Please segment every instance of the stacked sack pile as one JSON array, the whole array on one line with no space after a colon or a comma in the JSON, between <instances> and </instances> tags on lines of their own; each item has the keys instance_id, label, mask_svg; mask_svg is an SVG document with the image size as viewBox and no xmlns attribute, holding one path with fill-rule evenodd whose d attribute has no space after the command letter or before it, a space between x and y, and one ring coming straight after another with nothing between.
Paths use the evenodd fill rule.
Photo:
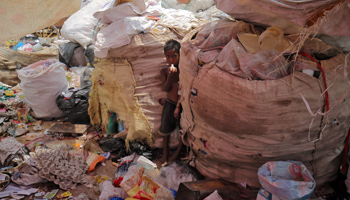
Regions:
<instances>
[{"instance_id":1,"label":"stacked sack pile","mask_svg":"<svg viewBox=\"0 0 350 200\"><path fill-rule=\"evenodd\" d=\"M163 5L165 1L160 2L154 1L132 0L134 1L116 1L106 5L99 11L94 14L95 17L100 19L104 25L98 33L96 39L96 44L95 55L99 58L92 76L93 83L91 97L89 104L89 114L91 117L91 123L95 125L101 125L103 132L107 132L110 112L116 113L118 121L123 121L124 128L127 132L127 141L131 141L136 139L141 140L145 139L150 145L153 141L153 134L156 133L160 125L162 107L158 102L160 98L166 98L166 93L161 90L162 86L160 75L160 68L166 64L165 56L163 51L164 45L168 40L173 39L180 41L184 36L195 28L208 21L206 18L211 15L215 19L230 16L214 8L210 9L210 13L199 12L202 20L195 17L195 14L187 10L175 9L171 6L166 8ZM208 0L196 5L203 9L204 2L206 6L213 6L214 1ZM168 0L166 5L172 5L171 1L177 2L174 0ZM192 7L191 10L199 10Z\"/></svg>"},{"instance_id":2,"label":"stacked sack pile","mask_svg":"<svg viewBox=\"0 0 350 200\"><path fill-rule=\"evenodd\" d=\"M182 40L180 67L180 84L183 91L181 125L185 132L184 141L191 149L193 163L202 174L211 178L221 177L236 183L243 183L255 187L260 187L257 174L259 167L269 161L291 160L300 161L305 165L315 179L317 186L336 179L340 165L350 122L349 83L348 70L349 56L342 50L308 35L316 33L350 36L349 26L338 15L348 19L350 15L348 1L321 1L307 1L300 3L289 1L255 1L232 1L218 0L216 6L233 17L265 25L259 26L240 21L222 20L206 24L193 31ZM292 15L304 8L309 15ZM333 24L338 24L339 27L332 29Z\"/></svg>"}]
</instances>

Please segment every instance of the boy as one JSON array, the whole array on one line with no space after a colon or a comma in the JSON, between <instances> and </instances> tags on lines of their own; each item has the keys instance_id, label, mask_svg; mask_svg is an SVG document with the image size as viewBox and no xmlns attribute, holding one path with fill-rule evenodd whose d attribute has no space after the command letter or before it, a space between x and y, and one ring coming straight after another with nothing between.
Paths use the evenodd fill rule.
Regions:
<instances>
[{"instance_id":1,"label":"boy","mask_svg":"<svg viewBox=\"0 0 350 200\"><path fill-rule=\"evenodd\" d=\"M178 64L179 66L180 47L180 43L175 40L170 40L166 42L164 48L164 52L168 66L163 66L160 71L161 78L163 85L163 91L167 91L167 97L165 100L162 115L161 121L161 125L158 132L163 138L163 157L159 160L163 163L164 162L175 160L179 156L182 145L181 137L180 139L179 145L174 155L168 160L169 148L169 141L170 135L174 130L178 124L181 108L180 102L178 102L179 98L180 97L178 93L179 87L178 83L179 79L179 71Z\"/></svg>"}]
</instances>

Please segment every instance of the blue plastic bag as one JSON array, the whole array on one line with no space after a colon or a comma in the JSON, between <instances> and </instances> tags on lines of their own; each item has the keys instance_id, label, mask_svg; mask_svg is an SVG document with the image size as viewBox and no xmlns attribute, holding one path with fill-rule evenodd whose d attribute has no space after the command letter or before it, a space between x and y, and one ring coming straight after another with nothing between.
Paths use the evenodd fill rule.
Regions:
<instances>
[{"instance_id":1,"label":"blue plastic bag","mask_svg":"<svg viewBox=\"0 0 350 200\"><path fill-rule=\"evenodd\" d=\"M258 175L260 183L262 187L259 191L257 199L265 199L270 200L274 196L281 199L309 199L313 192L316 185L315 181L310 173L303 163L296 161L275 161L273 162L268 162L259 168Z\"/></svg>"}]
</instances>

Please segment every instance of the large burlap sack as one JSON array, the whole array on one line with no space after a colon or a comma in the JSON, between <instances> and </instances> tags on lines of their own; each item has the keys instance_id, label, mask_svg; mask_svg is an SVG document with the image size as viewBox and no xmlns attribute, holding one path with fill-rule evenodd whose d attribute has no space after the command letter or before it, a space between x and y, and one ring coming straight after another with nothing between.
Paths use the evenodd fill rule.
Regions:
<instances>
[{"instance_id":1,"label":"large burlap sack","mask_svg":"<svg viewBox=\"0 0 350 200\"><path fill-rule=\"evenodd\" d=\"M17 51L3 47L0 47L0 58L2 59L6 59L13 62L18 63L24 66L27 66L32 64L41 60L45 60L51 58L58 58L58 51L59 50L50 48L37 52L36 52Z\"/></svg>"},{"instance_id":2,"label":"large burlap sack","mask_svg":"<svg viewBox=\"0 0 350 200\"><path fill-rule=\"evenodd\" d=\"M312 175L319 186L336 178L340 166L341 156L350 121L349 84L347 75L349 58L342 53L320 62L324 70L328 88L330 110L325 115L325 94L324 81L322 77L316 78L297 71L289 75L273 80L251 80L239 77L241 73L235 73L228 66L240 69L240 62L235 62L234 54L220 65L216 58L201 66L198 62L198 58L203 50L194 44L197 40L199 29L187 35L182 41L180 65L180 82L183 92L181 126L187 134L183 138L185 143L191 147L196 168L204 175L211 178L221 177L235 183L243 182L255 187L260 187L257 175L258 168L263 164L269 161L295 160L303 162ZM320 45L320 40L307 39L302 51L312 52L312 46L319 52L327 52L316 48L327 47L329 45ZM231 40L227 39L226 43L222 43L222 53ZM231 27L237 26L237 22L231 22ZM232 40L238 37L233 34Z\"/></svg>"},{"instance_id":3,"label":"large burlap sack","mask_svg":"<svg viewBox=\"0 0 350 200\"><path fill-rule=\"evenodd\" d=\"M315 0L302 0L300 1L288 0L217 0L216 3L217 8L221 10L235 18L251 22L272 26L281 26L286 33L291 34L301 32L303 28L311 28L311 32L321 33L329 35L350 35L350 30L348 22L350 19L350 7L348 6L350 0L346 0L342 1L334 0L321 1Z\"/></svg>"},{"instance_id":4,"label":"large burlap sack","mask_svg":"<svg viewBox=\"0 0 350 200\"><path fill-rule=\"evenodd\" d=\"M128 45L118 48L109 50L108 58L98 60L92 75L91 79L93 83L89 104L89 114L91 118L91 124L96 125L101 125L103 132L107 132L107 127L109 119L108 115L108 111L115 112L120 119L124 121L124 126L128 131L127 140L141 140L146 139L151 145L152 141L152 135L157 132L160 125L162 107L158 102L160 98L166 98L166 93L161 90L162 84L160 77L160 68L166 64L163 48L166 41L173 39L178 39L177 34L170 32L163 33L155 32L150 32L134 36Z\"/></svg>"},{"instance_id":5,"label":"large burlap sack","mask_svg":"<svg viewBox=\"0 0 350 200\"><path fill-rule=\"evenodd\" d=\"M19 66L26 66L34 63L38 61L47 59L52 58L57 58L58 56L58 51L50 48L46 49L42 51L36 52L15 51L11 49L3 48L5 47L0 47L0 81L9 85L14 86L20 83L20 79L18 77L16 70Z\"/></svg>"},{"instance_id":6,"label":"large burlap sack","mask_svg":"<svg viewBox=\"0 0 350 200\"><path fill-rule=\"evenodd\" d=\"M15 62L1 56L0 57L0 82L13 86L17 85L20 81L18 78L16 71L17 67Z\"/></svg>"},{"instance_id":7,"label":"large burlap sack","mask_svg":"<svg viewBox=\"0 0 350 200\"><path fill-rule=\"evenodd\" d=\"M52 0L54 1L40 0L27 1L17 0L7 0L1 2L0 8L1 18L1 27L3 27L0 31L0 41L5 41L11 39L19 38L28 34L32 33L49 26L54 24L64 17L66 17L79 10L81 2L80 0Z\"/></svg>"},{"instance_id":8,"label":"large burlap sack","mask_svg":"<svg viewBox=\"0 0 350 200\"><path fill-rule=\"evenodd\" d=\"M45 60L45 59L58 57L58 52L50 48L44 51L36 52L15 51L11 49L3 48L5 47L0 47L0 81L4 83L9 85L14 86L20 83L20 79L18 77L16 70L19 66L23 65L26 66L36 62L40 60Z\"/></svg>"}]
</instances>

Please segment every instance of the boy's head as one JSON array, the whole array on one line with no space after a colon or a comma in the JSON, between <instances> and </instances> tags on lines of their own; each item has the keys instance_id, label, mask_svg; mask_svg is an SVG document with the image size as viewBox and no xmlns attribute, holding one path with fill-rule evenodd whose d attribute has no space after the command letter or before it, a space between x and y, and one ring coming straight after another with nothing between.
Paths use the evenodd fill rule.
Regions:
<instances>
[{"instance_id":1,"label":"boy's head","mask_svg":"<svg viewBox=\"0 0 350 200\"><path fill-rule=\"evenodd\" d=\"M167 41L164 47L164 52L167 62L170 66L172 64L176 67L178 67L179 62L180 50L180 43L177 41L172 39L168 41Z\"/></svg>"}]
</instances>

